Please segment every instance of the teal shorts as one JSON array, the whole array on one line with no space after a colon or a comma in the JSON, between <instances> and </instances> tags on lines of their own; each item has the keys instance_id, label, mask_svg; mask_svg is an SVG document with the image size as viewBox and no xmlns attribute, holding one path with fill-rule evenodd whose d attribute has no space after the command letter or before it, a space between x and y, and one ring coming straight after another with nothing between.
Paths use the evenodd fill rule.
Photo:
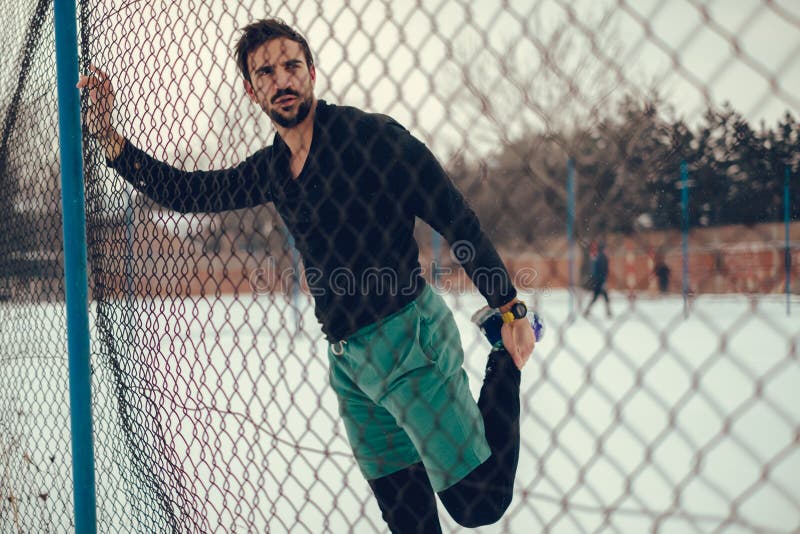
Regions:
<instances>
[{"instance_id":1,"label":"teal shorts","mask_svg":"<svg viewBox=\"0 0 800 534\"><path fill-rule=\"evenodd\" d=\"M435 491L440 492L462 479L490 456L481 415L469 388L467 376L463 368L463 351L459 333L451 311L440 296L427 287L417 299L402 309L377 323L362 328L344 342L329 347L330 383L338 397L339 409L353 452L363 474L369 480L380 478L422 461Z\"/></svg>"}]
</instances>

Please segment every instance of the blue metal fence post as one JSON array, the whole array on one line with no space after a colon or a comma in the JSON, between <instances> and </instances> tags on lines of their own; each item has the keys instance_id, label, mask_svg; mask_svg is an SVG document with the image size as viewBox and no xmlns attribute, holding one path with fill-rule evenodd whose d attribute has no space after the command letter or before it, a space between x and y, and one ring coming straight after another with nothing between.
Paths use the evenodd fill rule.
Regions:
<instances>
[{"instance_id":1,"label":"blue metal fence post","mask_svg":"<svg viewBox=\"0 0 800 534\"><path fill-rule=\"evenodd\" d=\"M294 237L289 233L287 228L287 244L291 260L292 280L292 285L290 289L292 305L295 313L295 323L296 331L300 331L302 328L301 293L302 287L300 267L300 261L299 252L296 250Z\"/></svg>"},{"instance_id":2,"label":"blue metal fence post","mask_svg":"<svg viewBox=\"0 0 800 534\"><path fill-rule=\"evenodd\" d=\"M567 228L568 250L568 282L569 304L569 316L573 317L575 312L574 309L575 291L574 270L575 259L574 248L574 221L575 209L574 186L574 179L575 171L573 158L569 158L567 164Z\"/></svg>"},{"instance_id":3,"label":"blue metal fence post","mask_svg":"<svg viewBox=\"0 0 800 534\"><path fill-rule=\"evenodd\" d=\"M133 207L133 189L126 185L126 192L125 221L126 249L125 268L124 268L126 283L126 299L129 299L129 306L128 310L132 311L135 307L134 303L136 290L133 275L133 250L135 242L134 212ZM134 328L134 321L132 317L129 323L130 327Z\"/></svg>"},{"instance_id":4,"label":"blue metal fence post","mask_svg":"<svg viewBox=\"0 0 800 534\"><path fill-rule=\"evenodd\" d=\"M431 279L434 287L439 287L439 273L440 275L439 263L441 255L442 241L441 235L435 230L431 229L432 267Z\"/></svg>"},{"instance_id":5,"label":"blue metal fence post","mask_svg":"<svg viewBox=\"0 0 800 534\"><path fill-rule=\"evenodd\" d=\"M785 231L785 256L784 260L785 268L785 280L786 308L787 316L790 316L791 298L791 257L790 226L791 215L790 204L790 168L787 164L785 168L784 193L784 209Z\"/></svg>"},{"instance_id":6,"label":"blue metal fence post","mask_svg":"<svg viewBox=\"0 0 800 534\"><path fill-rule=\"evenodd\" d=\"M63 221L67 331L69 371L69 384L74 496L75 530L81 534L95 534L96 528L95 477L92 420L87 271L87 256L79 94L76 88L78 68L76 9L75 0L55 0L54 7L56 50Z\"/></svg>"},{"instance_id":7,"label":"blue metal fence post","mask_svg":"<svg viewBox=\"0 0 800 534\"><path fill-rule=\"evenodd\" d=\"M680 166L681 178L681 196L682 218L682 235L683 275L682 290L684 306L684 316L688 318L688 303L689 281L688 256L689 209L689 189L688 166L686 161L682 161Z\"/></svg>"}]
</instances>

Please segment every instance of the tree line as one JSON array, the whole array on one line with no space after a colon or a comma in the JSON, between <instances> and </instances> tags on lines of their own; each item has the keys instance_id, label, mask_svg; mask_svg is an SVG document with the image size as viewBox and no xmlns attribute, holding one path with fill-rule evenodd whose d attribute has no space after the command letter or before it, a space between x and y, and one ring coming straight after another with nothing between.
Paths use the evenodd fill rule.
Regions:
<instances>
[{"instance_id":1,"label":"tree line","mask_svg":"<svg viewBox=\"0 0 800 534\"><path fill-rule=\"evenodd\" d=\"M569 159L574 166L575 232L578 237L589 239L609 233L629 234L641 229L681 229L681 163L686 162L689 180L689 227L770 222L784 220L784 182L787 169L790 174L790 218L800 217L800 124L789 111L775 125L755 127L728 104L719 109L708 108L695 125L683 119L668 119L662 102L656 95L643 99L624 97L616 106L584 124L573 125L568 131L527 132L503 144L496 152L478 161L468 161L462 152L453 154L447 167L454 180L467 197L495 242L507 246L530 244L565 234L569 198L567 184Z\"/></svg>"}]
</instances>

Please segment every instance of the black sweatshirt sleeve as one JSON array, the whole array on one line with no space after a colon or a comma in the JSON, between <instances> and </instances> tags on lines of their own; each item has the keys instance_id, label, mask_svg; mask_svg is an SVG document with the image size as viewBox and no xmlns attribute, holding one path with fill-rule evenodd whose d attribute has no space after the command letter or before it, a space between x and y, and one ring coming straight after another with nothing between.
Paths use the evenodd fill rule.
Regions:
<instances>
[{"instance_id":1,"label":"black sweatshirt sleeve","mask_svg":"<svg viewBox=\"0 0 800 534\"><path fill-rule=\"evenodd\" d=\"M499 307L514 298L517 294L507 270L496 250L481 228L478 218L437 160L427 147L396 122L390 121L387 127L394 131L395 154L404 168L407 179L407 191L402 193L408 211L426 222L447 240L454 255L490 306Z\"/></svg>"},{"instance_id":2,"label":"black sweatshirt sleeve","mask_svg":"<svg viewBox=\"0 0 800 534\"><path fill-rule=\"evenodd\" d=\"M114 169L137 190L157 203L180 213L197 212L218 212L257 206L270 201L268 181L270 147L257 152L238 165L229 169L206 171L183 171L155 159L126 140L122 152L112 161L107 161L108 166Z\"/></svg>"}]
</instances>

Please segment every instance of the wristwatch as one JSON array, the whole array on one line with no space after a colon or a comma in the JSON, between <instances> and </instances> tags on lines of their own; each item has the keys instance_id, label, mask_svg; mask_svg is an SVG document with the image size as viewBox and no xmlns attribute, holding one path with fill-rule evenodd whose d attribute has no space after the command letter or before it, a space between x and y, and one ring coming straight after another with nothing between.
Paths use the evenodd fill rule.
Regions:
<instances>
[{"instance_id":1,"label":"wristwatch","mask_svg":"<svg viewBox=\"0 0 800 534\"><path fill-rule=\"evenodd\" d=\"M520 319L526 317L527 313L527 307L523 301L519 301L512 303L508 311L501 313L501 316L504 323L509 323L515 320Z\"/></svg>"}]
</instances>

